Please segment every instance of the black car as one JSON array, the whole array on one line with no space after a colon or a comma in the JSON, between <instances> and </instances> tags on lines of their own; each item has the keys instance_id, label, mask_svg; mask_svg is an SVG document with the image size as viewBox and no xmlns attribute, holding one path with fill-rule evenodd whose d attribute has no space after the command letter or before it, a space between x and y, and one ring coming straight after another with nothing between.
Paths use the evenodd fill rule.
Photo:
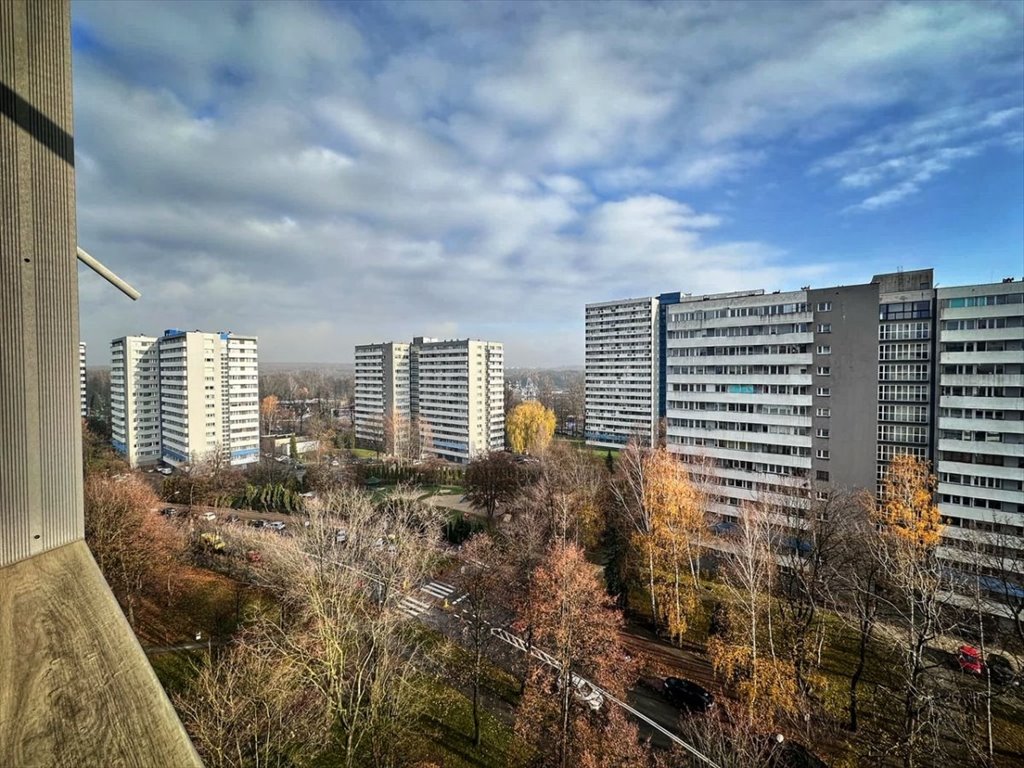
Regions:
<instances>
[{"instance_id":1,"label":"black car","mask_svg":"<svg viewBox=\"0 0 1024 768\"><path fill-rule=\"evenodd\" d=\"M1002 686L1011 685L1020 685L1014 667L1011 661L1004 656L997 654L989 654L987 661L987 665L992 682Z\"/></svg>"},{"instance_id":2,"label":"black car","mask_svg":"<svg viewBox=\"0 0 1024 768\"><path fill-rule=\"evenodd\" d=\"M161 514L165 516L170 517L176 516L179 514L179 510L174 507L167 507L161 510Z\"/></svg>"},{"instance_id":3,"label":"black car","mask_svg":"<svg viewBox=\"0 0 1024 768\"><path fill-rule=\"evenodd\" d=\"M711 693L696 683L674 677L664 679L663 688L665 696L676 706L682 710L695 713L705 713L714 706L714 698Z\"/></svg>"}]
</instances>

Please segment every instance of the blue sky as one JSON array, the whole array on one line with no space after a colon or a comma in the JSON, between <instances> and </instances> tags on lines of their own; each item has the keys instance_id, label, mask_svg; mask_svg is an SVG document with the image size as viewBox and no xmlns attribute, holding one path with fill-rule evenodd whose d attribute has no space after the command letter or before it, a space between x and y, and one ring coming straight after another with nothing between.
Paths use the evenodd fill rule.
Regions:
<instances>
[{"instance_id":1,"label":"blue sky","mask_svg":"<svg viewBox=\"0 0 1024 768\"><path fill-rule=\"evenodd\" d=\"M865 282L876 272L934 266L940 285L995 281L1024 269L1024 3L877 3L861 0L835 3L351 3L75 2L73 27L79 239L83 246L144 292L134 305L83 271L80 314L92 364L107 363L110 337L178 326L259 334L263 361L350 361L355 343L417 335L485 337L505 341L509 365L577 365L583 358L583 304L617 297L762 287L768 290Z\"/></svg>"}]
</instances>

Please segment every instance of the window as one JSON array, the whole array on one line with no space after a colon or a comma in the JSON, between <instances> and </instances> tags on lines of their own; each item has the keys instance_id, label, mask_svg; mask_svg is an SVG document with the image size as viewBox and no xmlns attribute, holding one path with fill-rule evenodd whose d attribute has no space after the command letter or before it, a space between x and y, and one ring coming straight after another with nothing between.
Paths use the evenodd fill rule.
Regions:
<instances>
[{"instance_id":1,"label":"window","mask_svg":"<svg viewBox=\"0 0 1024 768\"><path fill-rule=\"evenodd\" d=\"M816 458L823 460L830 460L830 451L827 449L818 449L816 452Z\"/></svg>"},{"instance_id":2,"label":"window","mask_svg":"<svg viewBox=\"0 0 1024 768\"><path fill-rule=\"evenodd\" d=\"M830 355L832 351L830 345L818 345L817 350L817 354L822 355Z\"/></svg>"},{"instance_id":3,"label":"window","mask_svg":"<svg viewBox=\"0 0 1024 768\"><path fill-rule=\"evenodd\" d=\"M817 396L827 397L831 396L831 392L829 387L817 387Z\"/></svg>"},{"instance_id":4,"label":"window","mask_svg":"<svg viewBox=\"0 0 1024 768\"><path fill-rule=\"evenodd\" d=\"M827 428L818 428L816 431L816 437L821 438L829 438L830 434L830 430Z\"/></svg>"},{"instance_id":5,"label":"window","mask_svg":"<svg viewBox=\"0 0 1024 768\"><path fill-rule=\"evenodd\" d=\"M821 323L817 325L817 333L831 333L832 331L831 323Z\"/></svg>"},{"instance_id":6,"label":"window","mask_svg":"<svg viewBox=\"0 0 1024 768\"><path fill-rule=\"evenodd\" d=\"M826 376L830 376L830 366L817 366L817 375Z\"/></svg>"},{"instance_id":7,"label":"window","mask_svg":"<svg viewBox=\"0 0 1024 768\"><path fill-rule=\"evenodd\" d=\"M880 306L880 310L879 319L883 321L892 320L906 320L927 318L931 317L931 301L925 301L903 302L884 304Z\"/></svg>"},{"instance_id":8,"label":"window","mask_svg":"<svg viewBox=\"0 0 1024 768\"><path fill-rule=\"evenodd\" d=\"M816 480L820 481L829 482L829 472L824 470L816 470Z\"/></svg>"},{"instance_id":9,"label":"window","mask_svg":"<svg viewBox=\"0 0 1024 768\"><path fill-rule=\"evenodd\" d=\"M819 302L816 307L818 312L826 312L831 311L832 307L832 302Z\"/></svg>"}]
</instances>

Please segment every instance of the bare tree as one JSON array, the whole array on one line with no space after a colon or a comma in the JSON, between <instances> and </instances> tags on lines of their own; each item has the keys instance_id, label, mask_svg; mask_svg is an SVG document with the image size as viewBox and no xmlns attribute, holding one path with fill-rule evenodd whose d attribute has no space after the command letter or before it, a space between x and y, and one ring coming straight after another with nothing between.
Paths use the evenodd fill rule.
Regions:
<instances>
[{"instance_id":1,"label":"bare tree","mask_svg":"<svg viewBox=\"0 0 1024 768\"><path fill-rule=\"evenodd\" d=\"M647 556L646 573L652 620L658 616L655 584L654 548L651 540L653 536L653 510L648 502L649 498L649 490L648 463L646 459L646 451L636 440L631 440L621 453L617 464L619 475L612 487L613 493L621 512L635 536L647 543L645 548Z\"/></svg>"},{"instance_id":2,"label":"bare tree","mask_svg":"<svg viewBox=\"0 0 1024 768\"><path fill-rule=\"evenodd\" d=\"M140 598L145 591L164 587L166 574L177 565L183 555L184 543L178 532L152 511L158 500L149 487L135 476L126 474L113 477L97 475L86 478L84 489L85 513L85 537L96 561L133 627L137 625L136 609Z\"/></svg>"},{"instance_id":3,"label":"bare tree","mask_svg":"<svg viewBox=\"0 0 1024 768\"><path fill-rule=\"evenodd\" d=\"M266 640L296 668L307 691L319 698L339 739L345 765L396 766L424 701L419 687L427 652L423 637L404 630L411 617L404 601L409 590L427 575L438 556L442 516L435 507L421 503L406 489L399 489L382 505L375 505L366 493L349 489L322 494L310 507L308 523L291 538L241 531L225 534L241 539L230 546L262 552L256 580L276 593L285 608L278 631L267 633Z\"/></svg>"},{"instance_id":4,"label":"bare tree","mask_svg":"<svg viewBox=\"0 0 1024 768\"><path fill-rule=\"evenodd\" d=\"M329 734L330 723L324 699L307 686L303 665L287 654L265 634L274 630L268 627L254 627L237 639L230 648L212 663L201 667L187 689L174 697L175 706L206 765L216 768L304 764L320 753Z\"/></svg>"}]
</instances>

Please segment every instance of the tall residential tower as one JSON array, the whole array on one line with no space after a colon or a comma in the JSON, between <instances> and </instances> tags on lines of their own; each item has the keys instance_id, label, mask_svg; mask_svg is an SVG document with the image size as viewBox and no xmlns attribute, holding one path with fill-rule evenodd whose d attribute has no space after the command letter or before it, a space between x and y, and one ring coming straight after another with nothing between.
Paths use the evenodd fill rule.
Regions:
<instances>
[{"instance_id":1,"label":"tall residential tower","mask_svg":"<svg viewBox=\"0 0 1024 768\"><path fill-rule=\"evenodd\" d=\"M112 340L111 408L114 446L127 457L132 466L163 461L175 467L214 457L236 466L259 460L259 410L257 337L220 333L188 332L171 329L159 338L133 336Z\"/></svg>"},{"instance_id":2,"label":"tall residential tower","mask_svg":"<svg viewBox=\"0 0 1024 768\"><path fill-rule=\"evenodd\" d=\"M356 346L355 433L362 445L393 454L465 462L477 455L502 448L504 444L504 361L502 343L475 340L441 340L416 337L412 343L392 342Z\"/></svg>"}]
</instances>

